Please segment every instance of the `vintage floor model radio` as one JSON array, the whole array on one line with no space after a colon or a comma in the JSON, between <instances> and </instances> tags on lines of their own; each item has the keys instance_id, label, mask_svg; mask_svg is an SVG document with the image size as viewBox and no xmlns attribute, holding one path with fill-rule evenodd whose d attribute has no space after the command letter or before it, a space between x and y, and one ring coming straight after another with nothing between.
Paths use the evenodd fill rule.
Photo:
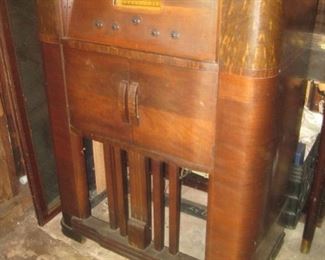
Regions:
<instances>
[{"instance_id":1,"label":"vintage floor model radio","mask_svg":"<svg viewBox=\"0 0 325 260\"><path fill-rule=\"evenodd\" d=\"M180 222L180 168L186 168L207 172L209 176L206 247L205 259L265 259L275 254L283 238L283 230L276 223L282 204L287 172L296 141L296 129L300 97L297 88L303 87L303 80L288 81L284 70L280 73L280 60L285 20L289 17L288 27L294 33L296 14L302 11L298 8L289 10L281 0L103 0L92 1L78 0L38 0L40 32L46 76L49 107L61 195L63 217L62 225L66 234L89 237L102 245L127 257L145 259L177 259L190 258L185 252L179 253ZM83 136L104 143L109 214L109 222L103 222L91 216L82 143ZM169 246L164 246L164 189L167 178L169 186ZM294 41L289 42L291 52L299 56L300 52L293 48Z\"/></svg>"}]
</instances>

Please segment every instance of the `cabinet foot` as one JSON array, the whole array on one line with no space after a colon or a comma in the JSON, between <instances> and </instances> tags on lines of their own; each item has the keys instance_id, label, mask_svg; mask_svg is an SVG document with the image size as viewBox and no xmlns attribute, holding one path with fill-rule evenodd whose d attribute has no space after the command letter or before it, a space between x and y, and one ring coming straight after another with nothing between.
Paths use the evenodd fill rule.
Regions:
<instances>
[{"instance_id":1,"label":"cabinet foot","mask_svg":"<svg viewBox=\"0 0 325 260\"><path fill-rule=\"evenodd\" d=\"M75 240L76 242L83 243L85 242L85 238L81 235L75 232L70 226L66 224L63 218L61 220L61 229L63 234L71 239Z\"/></svg>"},{"instance_id":2,"label":"cabinet foot","mask_svg":"<svg viewBox=\"0 0 325 260\"><path fill-rule=\"evenodd\" d=\"M301 245L300 249L301 253L306 254L308 254L310 250L311 246L311 241L309 241L305 239L303 239Z\"/></svg>"}]
</instances>

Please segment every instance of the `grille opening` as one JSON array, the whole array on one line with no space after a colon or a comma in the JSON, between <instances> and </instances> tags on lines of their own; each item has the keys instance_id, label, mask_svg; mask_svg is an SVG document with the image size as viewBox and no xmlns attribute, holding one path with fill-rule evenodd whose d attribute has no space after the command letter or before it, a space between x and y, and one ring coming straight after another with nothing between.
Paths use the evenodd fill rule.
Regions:
<instances>
[{"instance_id":1,"label":"grille opening","mask_svg":"<svg viewBox=\"0 0 325 260\"><path fill-rule=\"evenodd\" d=\"M121 235L130 241L130 231L132 234L132 224L134 221L141 226L141 223L146 223L148 228L146 236L150 241L150 246L158 251L163 251L165 247L169 248L174 247L174 254L178 251L199 259L204 259L205 249L206 224L207 208L207 193L201 189L190 187L181 182L188 183L185 181L188 175L194 173L189 170L185 170L177 166L145 157L139 157L143 162L143 167L133 167L130 163L134 162L134 155L129 155L129 153L119 148L104 144L92 142L93 148L94 174L100 174L95 170L100 171L104 169L104 174L105 190L100 194L106 194L98 203L93 205L91 213L93 217L103 220L112 228L117 230ZM139 184L149 189L147 195L142 194L142 199L131 197L139 195L132 193L132 189L134 186L137 192L141 192L130 181L137 182L134 178L140 175L133 176L132 170L138 170L140 169L144 171L140 173L147 176L147 185ZM145 213L140 208L140 215L138 214L139 208L146 207L135 203L142 203L148 202L147 208L149 212ZM111 167L115 172L115 179L111 176L107 167ZM179 237L178 234L177 219L178 214L180 218L179 225ZM174 236L170 245L170 231ZM115 184L110 184L107 178L111 179ZM121 188L125 188L123 192L116 190ZM110 198L110 194L116 198ZM176 217L170 218L170 214ZM118 184L116 178L120 179ZM112 193L109 188L114 189ZM117 163L121 164L117 168ZM98 157L102 156L101 161Z\"/></svg>"}]
</instances>

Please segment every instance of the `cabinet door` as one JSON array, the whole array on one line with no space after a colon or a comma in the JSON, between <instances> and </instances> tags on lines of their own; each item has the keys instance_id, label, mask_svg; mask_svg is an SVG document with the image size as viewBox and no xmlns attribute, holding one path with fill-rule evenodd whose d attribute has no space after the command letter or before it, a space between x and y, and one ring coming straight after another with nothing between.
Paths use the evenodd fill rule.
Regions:
<instances>
[{"instance_id":1,"label":"cabinet door","mask_svg":"<svg viewBox=\"0 0 325 260\"><path fill-rule=\"evenodd\" d=\"M126 107L126 95L128 80L128 64L127 60L100 53L83 51L66 47L64 51L66 71L67 92L70 115L70 122L73 127L88 135L93 135L100 136L119 141L130 141L132 132L129 123L127 122Z\"/></svg>"},{"instance_id":2,"label":"cabinet door","mask_svg":"<svg viewBox=\"0 0 325 260\"><path fill-rule=\"evenodd\" d=\"M133 112L134 116L133 131L134 139L135 144L156 153L164 155L171 156L184 162L195 162L196 165L205 167L212 167L215 136L216 119L215 114L216 105L217 75L217 71L202 71L155 64L135 62L130 64L130 85L135 86L135 90L130 89L130 93L135 92L135 106L129 105L129 113L131 117L133 107L138 111ZM129 94L129 103L132 98Z\"/></svg>"}]
</instances>

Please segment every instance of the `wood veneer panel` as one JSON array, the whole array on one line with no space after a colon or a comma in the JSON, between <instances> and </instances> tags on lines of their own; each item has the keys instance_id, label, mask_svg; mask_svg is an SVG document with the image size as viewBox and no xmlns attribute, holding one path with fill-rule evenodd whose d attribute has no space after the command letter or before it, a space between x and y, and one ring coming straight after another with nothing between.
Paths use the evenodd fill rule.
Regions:
<instances>
[{"instance_id":1,"label":"wood veneer panel","mask_svg":"<svg viewBox=\"0 0 325 260\"><path fill-rule=\"evenodd\" d=\"M89 199L87 179L86 166L84 154L83 138L79 135L74 133L75 132L70 132L71 147L72 155L72 160L73 168L75 176L74 183L78 197L78 199L76 202L78 205L78 211L79 209L78 215L82 218L86 218L90 216L90 203Z\"/></svg>"},{"instance_id":2,"label":"wood veneer panel","mask_svg":"<svg viewBox=\"0 0 325 260\"><path fill-rule=\"evenodd\" d=\"M95 176L96 190L97 194L99 194L105 191L106 189L105 168L104 151L104 147L102 142L92 141L93 151L94 168L95 172Z\"/></svg>"},{"instance_id":3,"label":"wood veneer panel","mask_svg":"<svg viewBox=\"0 0 325 260\"><path fill-rule=\"evenodd\" d=\"M84 199L89 200L85 195L85 191L88 190L87 186L84 180L85 176L78 172L78 168L74 168L72 151L73 147L70 132L64 82L62 67L61 53L60 46L55 44L42 44L42 49L44 61L44 66L47 96L48 96L49 113L53 140L60 194L62 199L61 202L62 210L66 216L77 216L81 217L89 215L89 209L83 208L81 204ZM82 149L78 143L79 142L75 142L77 148L79 146L79 151L76 152L82 154ZM69 222L69 217L66 217L65 221Z\"/></svg>"},{"instance_id":4,"label":"wood veneer panel","mask_svg":"<svg viewBox=\"0 0 325 260\"><path fill-rule=\"evenodd\" d=\"M181 185L179 173L180 173L180 168L173 164L168 164L169 192L169 252L174 255L178 253L179 251L180 228L180 213L181 193Z\"/></svg>"},{"instance_id":5,"label":"wood veneer panel","mask_svg":"<svg viewBox=\"0 0 325 260\"><path fill-rule=\"evenodd\" d=\"M115 7L113 1L97 0L95 5L91 2L79 0L74 0L72 4L67 36L71 38L111 45L129 49L135 49L149 52L160 53L172 56L185 57L197 60L207 60L212 61L216 60L217 26L217 1L213 0L195 1L175 1L169 0L163 1L162 7L157 9L139 8L131 8ZM139 15L142 19L138 25L132 24L132 18ZM173 31L177 31L180 36L176 39L170 36ZM159 37L154 37L152 33L153 28L160 32ZM120 25L118 30L112 30L113 23ZM101 22L99 27L96 26L96 20Z\"/></svg>"},{"instance_id":6,"label":"wood veneer panel","mask_svg":"<svg viewBox=\"0 0 325 260\"><path fill-rule=\"evenodd\" d=\"M215 148L214 143L210 141L215 139L215 129L218 124L215 120L217 96L217 71L204 71L178 68L162 65L140 62L132 62L130 68L130 81L138 83L138 124L133 126L133 130L134 144L152 151L161 152L190 162L194 161L198 164L213 168L213 156Z\"/></svg>"},{"instance_id":7,"label":"wood veneer panel","mask_svg":"<svg viewBox=\"0 0 325 260\"><path fill-rule=\"evenodd\" d=\"M163 175L162 166L161 162L156 160L151 160L151 168L153 180L153 189L152 193L153 193L154 227L154 245L155 249L159 251L164 248L164 240L165 234L164 235L165 212L165 199L164 195L165 189L165 180Z\"/></svg>"},{"instance_id":8,"label":"wood veneer panel","mask_svg":"<svg viewBox=\"0 0 325 260\"><path fill-rule=\"evenodd\" d=\"M45 1L47 0L37 0L39 23L39 35L40 39L44 42L51 43L58 43L60 35L62 35L61 20L61 16L60 18L61 12L61 3L65 2L65 0L61 1L62 0Z\"/></svg>"},{"instance_id":9,"label":"wood veneer panel","mask_svg":"<svg viewBox=\"0 0 325 260\"><path fill-rule=\"evenodd\" d=\"M180 260L193 260L197 259L183 253L179 253L176 255L172 255L168 252L168 248L164 248L161 252L157 252L151 245L145 250L140 250L133 247L128 244L127 238L121 237L117 235L115 231L110 230L106 222L99 219L92 217L87 218L89 219L83 220L76 218L73 219L73 227L75 231L79 234L83 235L97 242L101 245L122 255L130 259L136 259L153 260L157 259Z\"/></svg>"},{"instance_id":10,"label":"wood veneer panel","mask_svg":"<svg viewBox=\"0 0 325 260\"><path fill-rule=\"evenodd\" d=\"M110 226L112 229L116 229L118 226L118 196L117 191L116 174L121 174L116 171L115 160L114 147L107 143L105 143L104 146L105 170L106 168L106 182L108 201L109 214Z\"/></svg>"},{"instance_id":11,"label":"wood veneer panel","mask_svg":"<svg viewBox=\"0 0 325 260\"><path fill-rule=\"evenodd\" d=\"M222 0L220 3L220 12L221 16L219 21L220 25L220 30L219 57L221 69L230 73L241 75L247 75L263 77L272 76L278 72L281 44L280 38L282 27L282 2L278 0L247 0L243 2L232 0Z\"/></svg>"},{"instance_id":12,"label":"wood veneer panel","mask_svg":"<svg viewBox=\"0 0 325 260\"><path fill-rule=\"evenodd\" d=\"M270 180L274 163L276 158L276 149L279 139L278 133L279 111L277 111L279 98L277 78L258 79L230 74L221 74L218 98L218 112L217 119L219 123L217 130L217 144L215 172L209 176L207 233L206 254L206 259L251 259L260 239L264 215L270 213L264 208L268 196Z\"/></svg>"},{"instance_id":13,"label":"wood veneer panel","mask_svg":"<svg viewBox=\"0 0 325 260\"><path fill-rule=\"evenodd\" d=\"M125 96L121 92L121 83L128 80L128 63L126 59L104 55L92 52L83 52L75 49L65 48L64 51L66 76L68 103L69 103L70 121L72 126L80 131L90 132L95 135L99 135L129 142L132 137L131 127L125 119L125 112L120 109L121 103L125 102Z\"/></svg>"},{"instance_id":14,"label":"wood veneer panel","mask_svg":"<svg viewBox=\"0 0 325 260\"><path fill-rule=\"evenodd\" d=\"M7 121L2 104L0 99L0 203L5 200L8 200L17 194L17 181L15 169L13 153L12 148L10 142L10 138L9 134Z\"/></svg>"},{"instance_id":15,"label":"wood veneer panel","mask_svg":"<svg viewBox=\"0 0 325 260\"><path fill-rule=\"evenodd\" d=\"M116 183L117 203L118 219L118 223L120 230L120 234L125 237L128 233L128 229L127 224L129 216L128 205L128 193L127 182L128 184L127 175L127 164L126 153L121 151L119 147L114 146L113 149L115 163L116 175Z\"/></svg>"},{"instance_id":16,"label":"wood veneer panel","mask_svg":"<svg viewBox=\"0 0 325 260\"><path fill-rule=\"evenodd\" d=\"M141 249L145 249L151 242L151 200L150 177L146 163L147 161L145 157L139 153L131 150L128 151L129 171L129 178L130 192L131 202L130 206L131 216L128 223L129 237L129 243L134 246Z\"/></svg>"}]
</instances>

